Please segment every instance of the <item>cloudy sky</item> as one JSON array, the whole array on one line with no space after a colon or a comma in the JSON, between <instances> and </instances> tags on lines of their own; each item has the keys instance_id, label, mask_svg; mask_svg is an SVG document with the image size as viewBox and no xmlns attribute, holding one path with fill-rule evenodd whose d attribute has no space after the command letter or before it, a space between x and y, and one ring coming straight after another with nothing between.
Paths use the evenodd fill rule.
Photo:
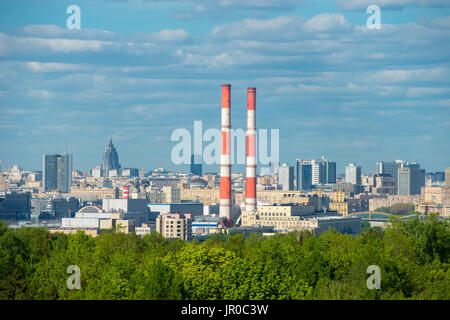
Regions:
<instances>
[{"instance_id":1,"label":"cloudy sky","mask_svg":"<svg viewBox=\"0 0 450 320\"><path fill-rule=\"evenodd\" d=\"M87 170L99 164L110 135L114 140L123 167L153 168L162 167L174 170L186 170L186 166L177 166L171 162L171 150L177 143L170 141L171 132L179 127L193 131L194 120L203 121L203 128L218 128L220 123L220 84L232 83L232 124L234 128L245 128L246 87L257 87L257 128L280 129L280 160L293 164L296 158L317 158L324 155L337 162L339 174L348 162L357 162L365 172L375 168L375 161L401 159L418 162L429 171L441 171L450 164L450 0L186 0L182 1L142 0L1 0L0 8L0 159L4 165L20 164L24 169L35 170L42 168L42 154L68 152L74 154L74 169ZM81 8L81 30L68 30L66 8L74 3ZM377 4L381 7L381 29L369 30L366 25L368 5ZM213 165L205 171L218 171Z\"/></svg>"}]
</instances>

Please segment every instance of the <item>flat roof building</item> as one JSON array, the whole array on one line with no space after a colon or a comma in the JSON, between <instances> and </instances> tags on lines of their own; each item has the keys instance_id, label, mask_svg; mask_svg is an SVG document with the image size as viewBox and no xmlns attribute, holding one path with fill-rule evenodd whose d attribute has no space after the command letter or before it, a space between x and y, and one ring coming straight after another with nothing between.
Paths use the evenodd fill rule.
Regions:
<instances>
[{"instance_id":1,"label":"flat roof building","mask_svg":"<svg viewBox=\"0 0 450 320\"><path fill-rule=\"evenodd\" d=\"M174 239L176 238L189 241L192 237L192 218L191 214L184 214L178 213L174 214L170 213L163 213L158 216L156 220L156 231L161 234L165 238Z\"/></svg>"}]
</instances>

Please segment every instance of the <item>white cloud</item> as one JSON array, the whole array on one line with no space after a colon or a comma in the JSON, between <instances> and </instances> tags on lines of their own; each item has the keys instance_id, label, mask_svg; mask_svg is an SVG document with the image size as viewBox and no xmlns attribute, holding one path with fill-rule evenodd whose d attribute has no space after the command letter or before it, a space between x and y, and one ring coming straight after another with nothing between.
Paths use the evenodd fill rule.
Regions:
<instances>
[{"instance_id":1,"label":"white cloud","mask_svg":"<svg viewBox=\"0 0 450 320\"><path fill-rule=\"evenodd\" d=\"M450 4L450 0L336 0L336 5L338 9L345 10L365 10L368 6L373 5L377 5L381 8L390 9L398 9L406 6L413 5L417 5L423 7L448 7Z\"/></svg>"},{"instance_id":2,"label":"white cloud","mask_svg":"<svg viewBox=\"0 0 450 320\"><path fill-rule=\"evenodd\" d=\"M58 63L46 62L48 63L33 61L29 61L31 62L25 62L25 66L27 70L34 72L67 72L85 70L88 68L84 65L73 64L65 63Z\"/></svg>"},{"instance_id":3,"label":"white cloud","mask_svg":"<svg viewBox=\"0 0 450 320\"><path fill-rule=\"evenodd\" d=\"M414 98L426 96L435 95L440 95L445 94L449 95L450 93L450 89L446 88L431 88L417 87L413 87L408 89L407 93L407 97L410 98Z\"/></svg>"},{"instance_id":4,"label":"white cloud","mask_svg":"<svg viewBox=\"0 0 450 320\"><path fill-rule=\"evenodd\" d=\"M319 14L306 21L304 25L305 30L313 32L326 32L331 31L336 32L350 29L351 27L350 23L348 22L342 14L330 13L322 13L324 14Z\"/></svg>"},{"instance_id":5,"label":"white cloud","mask_svg":"<svg viewBox=\"0 0 450 320\"><path fill-rule=\"evenodd\" d=\"M47 90L32 90L28 92L28 96L35 99L45 99L43 100L51 99L55 97L55 93L51 91Z\"/></svg>"},{"instance_id":6,"label":"white cloud","mask_svg":"<svg viewBox=\"0 0 450 320\"><path fill-rule=\"evenodd\" d=\"M158 42L183 42L188 40L189 38L189 34L186 30L182 29L165 29L153 33L147 34L140 34L135 36L134 38L141 40L153 41Z\"/></svg>"},{"instance_id":7,"label":"white cloud","mask_svg":"<svg viewBox=\"0 0 450 320\"><path fill-rule=\"evenodd\" d=\"M448 81L448 76L450 73L450 68L444 67L433 67L435 68L421 69L414 69L408 70L404 69L390 70L385 70L377 72L370 77L376 82L383 83L396 83L416 81Z\"/></svg>"}]
</instances>

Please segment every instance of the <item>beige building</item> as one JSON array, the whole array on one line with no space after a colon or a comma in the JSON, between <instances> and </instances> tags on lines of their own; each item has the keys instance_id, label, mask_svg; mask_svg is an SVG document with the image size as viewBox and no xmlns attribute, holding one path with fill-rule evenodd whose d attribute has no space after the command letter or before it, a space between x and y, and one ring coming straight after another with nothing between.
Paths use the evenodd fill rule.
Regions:
<instances>
[{"instance_id":1,"label":"beige building","mask_svg":"<svg viewBox=\"0 0 450 320\"><path fill-rule=\"evenodd\" d=\"M175 214L165 213L159 215L156 220L156 231L161 234L165 238L178 238L184 240L191 240L192 236L192 221L191 214Z\"/></svg>"},{"instance_id":2,"label":"beige building","mask_svg":"<svg viewBox=\"0 0 450 320\"><path fill-rule=\"evenodd\" d=\"M80 198L88 200L97 199L118 199L119 197L119 189L117 188L81 188L73 187L71 188L71 192L69 195L76 198Z\"/></svg>"},{"instance_id":3,"label":"beige building","mask_svg":"<svg viewBox=\"0 0 450 320\"><path fill-rule=\"evenodd\" d=\"M197 189L181 188L180 191L180 199L183 200L188 200L197 201L202 203L205 205L218 204L220 199L219 193L219 189L218 188L212 189Z\"/></svg>"},{"instance_id":4,"label":"beige building","mask_svg":"<svg viewBox=\"0 0 450 320\"><path fill-rule=\"evenodd\" d=\"M419 195L388 195L388 196L381 198L375 198L369 199L369 211L374 211L378 208L383 207L389 207L393 205L393 204L404 203L409 203L414 204L421 201L423 196Z\"/></svg>"},{"instance_id":5,"label":"beige building","mask_svg":"<svg viewBox=\"0 0 450 320\"><path fill-rule=\"evenodd\" d=\"M242 227L259 226L272 226L276 231L287 232L307 230L317 233L328 230L329 226L340 232L355 233L360 233L360 217L322 216L315 216L311 214L311 208L303 206L297 206L281 205L279 206L258 206L258 212L252 212L244 211L242 214Z\"/></svg>"},{"instance_id":6,"label":"beige building","mask_svg":"<svg viewBox=\"0 0 450 320\"><path fill-rule=\"evenodd\" d=\"M422 213L437 213L442 216L450 216L450 187L421 187L421 193L423 197L423 200L415 204L415 211Z\"/></svg>"},{"instance_id":7,"label":"beige building","mask_svg":"<svg viewBox=\"0 0 450 320\"><path fill-rule=\"evenodd\" d=\"M155 231L155 227L156 227L155 223L143 223L140 227L136 227L135 230L136 235L140 236L144 236L151 233L153 231Z\"/></svg>"},{"instance_id":8,"label":"beige building","mask_svg":"<svg viewBox=\"0 0 450 320\"><path fill-rule=\"evenodd\" d=\"M270 185L277 184L278 182L278 176L276 175L265 175L267 176L257 177L257 184L260 185Z\"/></svg>"},{"instance_id":9,"label":"beige building","mask_svg":"<svg viewBox=\"0 0 450 320\"><path fill-rule=\"evenodd\" d=\"M329 204L329 210L331 211L335 211L339 214L343 216L348 216L348 202L345 201L345 197L346 195L345 191L341 190L339 190L332 193L332 195L331 200Z\"/></svg>"},{"instance_id":10,"label":"beige building","mask_svg":"<svg viewBox=\"0 0 450 320\"><path fill-rule=\"evenodd\" d=\"M164 200L165 202L163 203L180 203L180 188L177 186L165 186L167 187L163 187Z\"/></svg>"},{"instance_id":11,"label":"beige building","mask_svg":"<svg viewBox=\"0 0 450 320\"><path fill-rule=\"evenodd\" d=\"M316 211L322 211L322 199L324 195L323 191L319 190L318 189L317 194L306 194L300 191L267 190L257 190L257 200L259 203L282 204L286 204L293 203L301 205L313 205ZM180 193L180 200L187 200L202 202L205 205L218 204L220 201L219 189L195 189L181 188ZM243 204L245 201L245 197L244 192L239 192L232 189L232 198L233 204Z\"/></svg>"}]
</instances>

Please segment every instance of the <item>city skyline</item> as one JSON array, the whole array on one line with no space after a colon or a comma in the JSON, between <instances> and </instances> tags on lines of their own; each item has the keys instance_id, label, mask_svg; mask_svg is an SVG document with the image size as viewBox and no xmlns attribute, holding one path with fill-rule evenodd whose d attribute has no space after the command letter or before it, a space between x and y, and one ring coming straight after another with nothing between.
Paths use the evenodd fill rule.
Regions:
<instances>
[{"instance_id":1,"label":"city skyline","mask_svg":"<svg viewBox=\"0 0 450 320\"><path fill-rule=\"evenodd\" d=\"M245 128L245 87L258 87L256 120L259 128L280 129L280 161L295 165L295 159L318 159L323 155L337 163L337 172L341 174L348 163L355 162L365 171L374 170L376 161L393 161L399 159L418 162L429 172L441 171L449 166L450 150L447 146L450 133L449 100L450 8L441 1L410 1L403 6L394 1L385 1L381 9L381 30L369 30L366 25L366 2L322 1L319 5L305 0L298 6L291 1L263 2L255 9L250 5L205 4L201 9L195 2L119 1L105 7L105 1L76 1L81 11L81 30L68 30L66 26L68 3L57 1L20 1L0 3L0 134L3 138L0 155L3 165L17 163L30 170L39 170L42 155L67 151L74 155L73 168L86 171L101 163L102 152L109 137L114 140L123 166L149 169L163 167L169 170L189 172L188 165L176 166L171 162L170 151L176 143L169 140L174 129L185 128L193 132L193 121L203 121L205 128L220 128L220 97L218 89L222 83L233 83L231 117L234 128ZM203 172L218 172L218 166L205 166ZM235 165L232 172L244 172L244 165Z\"/></svg>"}]
</instances>

